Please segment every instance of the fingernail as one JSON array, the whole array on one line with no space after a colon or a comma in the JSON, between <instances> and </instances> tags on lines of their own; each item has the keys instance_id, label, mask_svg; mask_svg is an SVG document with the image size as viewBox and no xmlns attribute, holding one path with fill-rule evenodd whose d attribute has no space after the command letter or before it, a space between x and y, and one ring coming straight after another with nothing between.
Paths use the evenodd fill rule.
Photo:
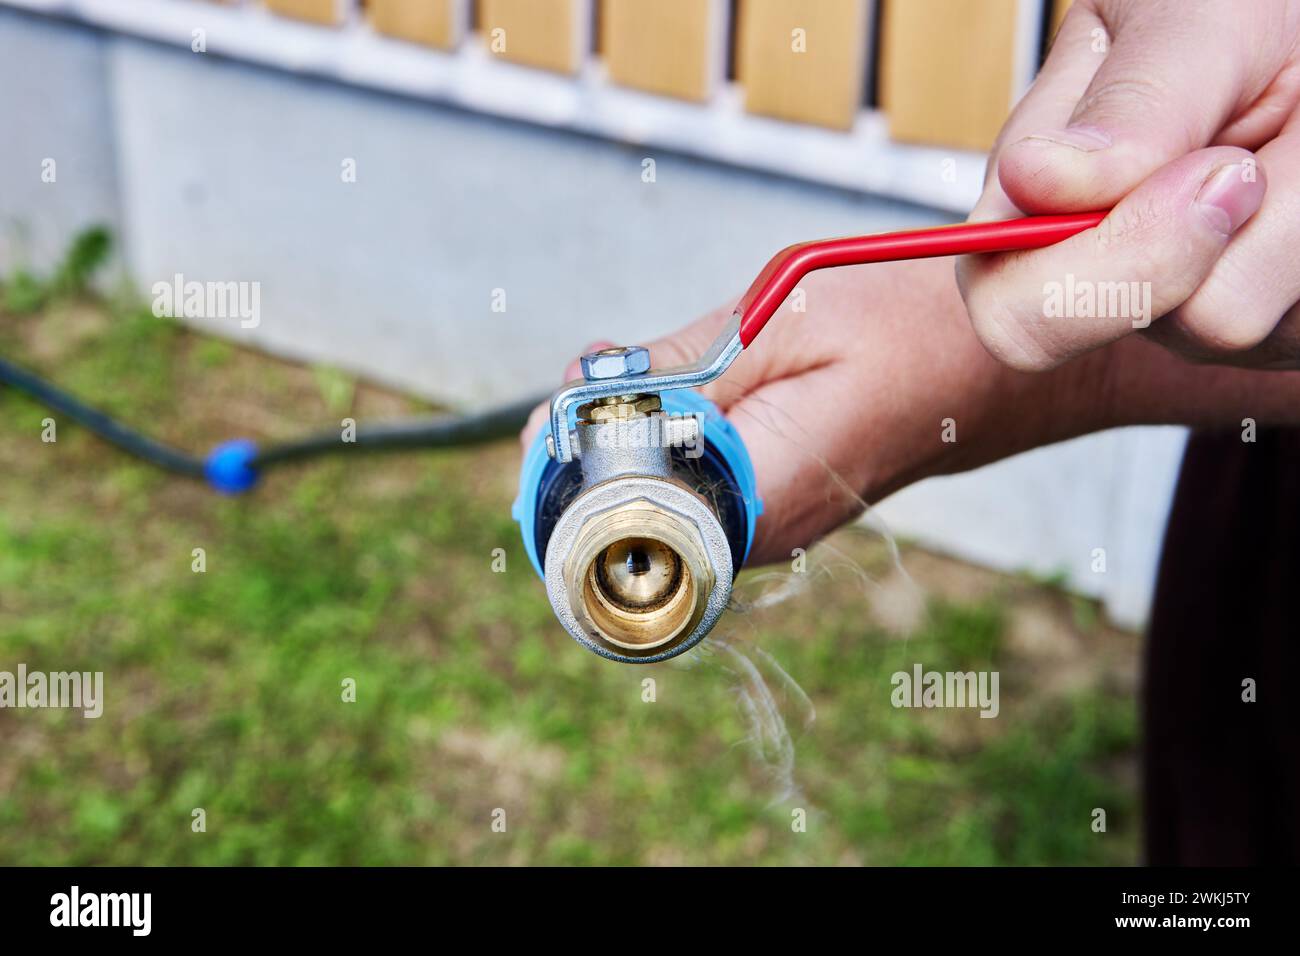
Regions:
<instances>
[{"instance_id":1,"label":"fingernail","mask_svg":"<svg viewBox=\"0 0 1300 956\"><path fill-rule=\"evenodd\" d=\"M1079 125L1060 130L1034 134L1025 140L1045 145L1062 145L1085 152L1091 152L1110 147L1113 143L1110 135L1104 130L1098 127L1089 125Z\"/></svg>"},{"instance_id":2,"label":"fingernail","mask_svg":"<svg viewBox=\"0 0 1300 956\"><path fill-rule=\"evenodd\" d=\"M1213 228L1225 235L1233 233L1258 210L1262 197L1262 187L1258 181L1255 165L1236 163L1219 169L1207 177L1196 197L1196 204Z\"/></svg>"}]
</instances>

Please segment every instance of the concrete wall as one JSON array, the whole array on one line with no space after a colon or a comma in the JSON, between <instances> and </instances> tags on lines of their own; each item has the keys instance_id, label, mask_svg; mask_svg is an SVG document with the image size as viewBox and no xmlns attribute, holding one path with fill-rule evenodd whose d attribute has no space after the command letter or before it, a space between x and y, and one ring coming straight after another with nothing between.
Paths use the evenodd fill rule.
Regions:
<instances>
[{"instance_id":1,"label":"concrete wall","mask_svg":"<svg viewBox=\"0 0 1300 956\"><path fill-rule=\"evenodd\" d=\"M99 222L120 230L121 221L113 118L107 81L110 47L97 32L68 25L54 25L41 19L0 9L0 271L23 264L44 270L62 254L70 235ZM41 180L45 159L55 160L53 184Z\"/></svg>"},{"instance_id":2,"label":"concrete wall","mask_svg":"<svg viewBox=\"0 0 1300 956\"><path fill-rule=\"evenodd\" d=\"M1074 591L1102 598L1112 620L1135 629L1146 621L1167 513L1186 439L1186 429L1171 427L1117 429L1029 452L966 474L927 480L896 494L881 505L880 512L890 526L924 544L986 566L1050 576L1062 575Z\"/></svg>"},{"instance_id":3,"label":"concrete wall","mask_svg":"<svg viewBox=\"0 0 1300 956\"><path fill-rule=\"evenodd\" d=\"M263 322L251 337L271 349L344 364L448 401L523 394L552 386L563 363L595 337L643 341L739 294L771 252L800 238L939 221L934 213L591 139L308 80L132 41L115 41L108 60L132 273L144 283L173 275L261 282ZM654 183L642 181L643 161L650 154L656 163ZM356 182L342 182L343 163L355 160ZM492 311L494 290L504 290L506 312Z\"/></svg>"},{"instance_id":4,"label":"concrete wall","mask_svg":"<svg viewBox=\"0 0 1300 956\"><path fill-rule=\"evenodd\" d=\"M142 292L180 272L186 279L260 283L260 325L243 331L236 319L202 319L201 328L308 361L329 362L452 404L519 396L552 387L561 364L594 338L644 341L736 295L775 249L806 237L886 230L943 221L952 217L875 199L271 71L0 9L0 127L12 136L0 153L0 270L26 258L43 265L85 224L104 221L118 232L125 269ZM1067 573L1080 591L1103 597L1117 620L1138 624L1146 613L1156 552L1183 439L1179 429L1145 429L1095 436L953 478L928 481L887 501L880 511L897 530L930 544L1001 568ZM41 183L41 160L57 160L57 184ZM1093 548L1107 548L1107 574L1091 572ZM643 158L655 158L655 183L643 182ZM492 311L494 290L504 290L506 311ZM356 182L343 181L347 162L355 162Z\"/></svg>"}]
</instances>

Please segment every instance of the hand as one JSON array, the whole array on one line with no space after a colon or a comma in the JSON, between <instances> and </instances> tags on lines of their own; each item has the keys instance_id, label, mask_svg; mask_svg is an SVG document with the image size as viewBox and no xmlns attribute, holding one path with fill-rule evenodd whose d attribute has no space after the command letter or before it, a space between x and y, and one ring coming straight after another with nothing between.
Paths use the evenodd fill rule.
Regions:
<instances>
[{"instance_id":1,"label":"hand","mask_svg":"<svg viewBox=\"0 0 1300 956\"><path fill-rule=\"evenodd\" d=\"M1288 368L1300 367L1300 133L1300 2L1293 0L1075 0L1039 77L1007 122L990 160L984 193L971 219L1114 208L1101 227L1040 251L965 258L958 264L959 283L978 336L995 356L1016 368L1040 371L1139 330L1186 357L1223 363ZM1069 293L1097 293L1091 316L1062 317L1058 306ZM1119 290L1130 293L1128 308L1115 309Z\"/></svg>"},{"instance_id":2,"label":"hand","mask_svg":"<svg viewBox=\"0 0 1300 956\"><path fill-rule=\"evenodd\" d=\"M806 278L807 312L795 313L785 306L723 377L702 391L724 411L739 430L754 461L765 512L758 524L751 564L790 559L792 548L805 546L859 512L864 500L872 501L925 476L972 467L1035 445L1102 425L1105 412L1103 356L1048 375L1026 375L1001 366L987 354L973 334L955 284L950 259L837 269ZM713 340L733 310L730 305L649 346L655 367L695 360ZM1089 390L1094 397L1082 411L1058 409L1058 399ZM546 419L547 408L540 407L523 435L525 449ZM945 441L945 419L952 419L956 441ZM580 377L575 362L565 378Z\"/></svg>"},{"instance_id":3,"label":"hand","mask_svg":"<svg viewBox=\"0 0 1300 956\"><path fill-rule=\"evenodd\" d=\"M805 547L859 512L863 506L924 477L966 470L1028 449L1103 428L1132 424L1171 423L1239 427L1244 416L1272 425L1300 423L1300 373L1265 375L1242 369L1192 365L1140 337L1130 337L1050 371L1029 374L996 362L977 339L954 281L951 259L938 259L836 269L806 278L807 313L793 313L785 306L724 376L703 390L735 423L753 459L765 511L758 523L750 564L789 561L793 547ZM649 346L655 366L679 364L698 357L733 310L730 305ZM547 418L548 407L538 407L522 437L525 450ZM575 361L564 378L580 377Z\"/></svg>"}]
</instances>

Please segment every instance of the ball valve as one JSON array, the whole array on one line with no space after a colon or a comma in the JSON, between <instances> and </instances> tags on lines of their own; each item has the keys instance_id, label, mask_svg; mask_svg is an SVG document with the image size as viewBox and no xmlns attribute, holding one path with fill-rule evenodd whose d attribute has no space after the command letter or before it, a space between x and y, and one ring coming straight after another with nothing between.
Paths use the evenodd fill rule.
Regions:
<instances>
[{"instance_id":1,"label":"ball valve","mask_svg":"<svg viewBox=\"0 0 1300 956\"><path fill-rule=\"evenodd\" d=\"M1036 248L1053 244L1102 223L1105 213L1095 212L979 223L795 244L774 255L746 292L724 330L693 364L653 370L646 348L609 348L581 358L582 379L567 383L551 397L549 421L526 454L515 509L529 557L544 581L550 603L563 626L576 640L607 659L637 663L661 661L682 653L706 637L726 609L735 577L749 553L761 507L750 457L734 427L696 389L717 379L753 341L802 277L815 270L843 265Z\"/></svg>"}]
</instances>

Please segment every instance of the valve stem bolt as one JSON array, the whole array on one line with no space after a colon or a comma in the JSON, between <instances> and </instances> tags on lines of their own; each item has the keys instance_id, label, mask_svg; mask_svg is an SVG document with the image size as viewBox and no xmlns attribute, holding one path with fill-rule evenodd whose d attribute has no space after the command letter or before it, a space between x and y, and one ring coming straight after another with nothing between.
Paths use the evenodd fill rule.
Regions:
<instances>
[{"instance_id":1,"label":"valve stem bolt","mask_svg":"<svg viewBox=\"0 0 1300 956\"><path fill-rule=\"evenodd\" d=\"M650 370L650 357L647 349L640 346L629 346L604 349L584 355L580 360L581 371L587 381L598 381L644 374Z\"/></svg>"}]
</instances>

